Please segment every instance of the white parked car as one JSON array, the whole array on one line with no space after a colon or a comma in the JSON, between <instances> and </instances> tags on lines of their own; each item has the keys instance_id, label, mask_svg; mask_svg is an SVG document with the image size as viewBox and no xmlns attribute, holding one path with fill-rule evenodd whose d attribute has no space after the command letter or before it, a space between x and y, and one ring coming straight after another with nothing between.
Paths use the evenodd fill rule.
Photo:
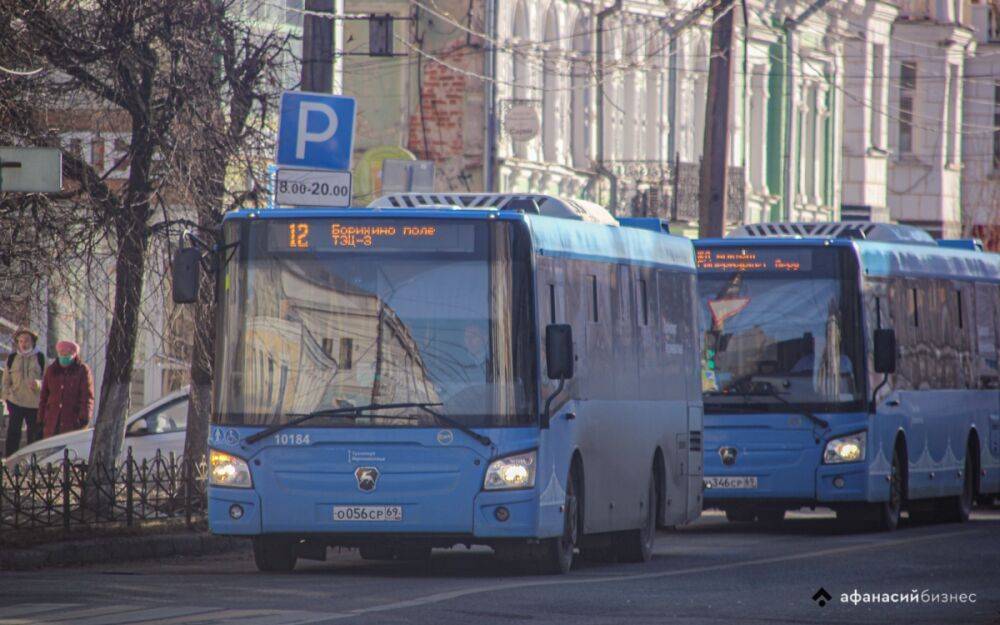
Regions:
<instances>
[{"instance_id":1,"label":"white parked car","mask_svg":"<svg viewBox=\"0 0 1000 625\"><path fill-rule=\"evenodd\" d=\"M189 391L186 387L167 395L126 418L124 443L122 447L122 454L119 460L123 461L130 446L135 462L140 463L145 459L152 462L158 449L166 460L172 451L178 460L183 452L187 421ZM3 461L8 468L30 464L33 455L38 465L61 462L67 450L71 462L84 462L88 460L94 432L92 426L41 440L23 447Z\"/></svg>"}]
</instances>

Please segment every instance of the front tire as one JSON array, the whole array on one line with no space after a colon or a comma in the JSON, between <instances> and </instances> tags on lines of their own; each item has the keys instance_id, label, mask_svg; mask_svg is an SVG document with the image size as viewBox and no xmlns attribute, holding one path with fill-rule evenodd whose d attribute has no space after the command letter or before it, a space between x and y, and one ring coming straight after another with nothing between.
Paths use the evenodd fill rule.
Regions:
<instances>
[{"instance_id":1,"label":"front tire","mask_svg":"<svg viewBox=\"0 0 1000 625\"><path fill-rule=\"evenodd\" d=\"M254 562L260 572L289 572L293 570L297 561L294 544L291 540L270 536L258 536L253 538L253 548Z\"/></svg>"},{"instance_id":2,"label":"front tire","mask_svg":"<svg viewBox=\"0 0 1000 625\"><path fill-rule=\"evenodd\" d=\"M894 531L898 526L905 495L905 486L903 468L903 458L898 446L894 451L890 474L889 497L887 501L876 505L876 527L882 531Z\"/></svg>"},{"instance_id":3,"label":"front tire","mask_svg":"<svg viewBox=\"0 0 1000 625\"><path fill-rule=\"evenodd\" d=\"M659 499L656 484L655 473L650 474L647 498L647 508L643 526L637 529L624 532L617 537L616 546L619 560L623 562L638 563L649 561L652 556L656 533L656 518Z\"/></svg>"},{"instance_id":4,"label":"front tire","mask_svg":"<svg viewBox=\"0 0 1000 625\"><path fill-rule=\"evenodd\" d=\"M581 529L579 502L577 495L578 489L576 469L571 468L566 491L566 502L564 506L564 528L563 533L560 537L546 539L542 542L536 563L540 574L564 574L570 571L574 557L574 551L578 542Z\"/></svg>"}]
</instances>

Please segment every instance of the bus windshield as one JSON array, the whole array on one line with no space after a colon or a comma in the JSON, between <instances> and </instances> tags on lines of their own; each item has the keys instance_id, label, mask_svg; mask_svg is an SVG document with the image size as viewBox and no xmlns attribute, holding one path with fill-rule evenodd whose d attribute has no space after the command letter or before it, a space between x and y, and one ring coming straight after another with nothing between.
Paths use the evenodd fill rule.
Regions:
<instances>
[{"instance_id":1,"label":"bus windshield","mask_svg":"<svg viewBox=\"0 0 1000 625\"><path fill-rule=\"evenodd\" d=\"M230 228L229 237L242 226L239 254L227 267L223 286L222 327L215 423L268 426L289 421L292 416L320 410L389 403L420 402L442 404L435 409L469 426L489 427L531 424L534 418L532 331L512 332L518 310L529 308L514 287L510 224L463 221L312 219L303 221L267 220ZM403 408L342 417L321 417L310 421L308 426L435 426L435 420L423 410Z\"/></svg>"},{"instance_id":2,"label":"bus windshield","mask_svg":"<svg viewBox=\"0 0 1000 625\"><path fill-rule=\"evenodd\" d=\"M720 247L698 249L697 256L699 269L700 325L704 332L702 360L702 387L706 410L788 411L790 405L805 410L853 409L864 400L861 361L861 337L855 271L845 250L817 248L763 247L742 248Z\"/></svg>"}]
</instances>

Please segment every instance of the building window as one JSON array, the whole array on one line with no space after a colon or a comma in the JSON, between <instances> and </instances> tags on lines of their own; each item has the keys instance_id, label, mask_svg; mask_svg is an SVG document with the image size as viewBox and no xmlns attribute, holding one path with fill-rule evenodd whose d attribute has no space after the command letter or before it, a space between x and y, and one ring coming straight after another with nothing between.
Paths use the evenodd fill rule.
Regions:
<instances>
[{"instance_id":1,"label":"building window","mask_svg":"<svg viewBox=\"0 0 1000 625\"><path fill-rule=\"evenodd\" d=\"M872 47L872 71L870 120L869 126L870 136L869 144L873 147L880 148L883 144L883 127L882 123L883 109L883 100L885 87L884 74L885 50L884 45L875 43Z\"/></svg>"},{"instance_id":2,"label":"building window","mask_svg":"<svg viewBox=\"0 0 1000 625\"><path fill-rule=\"evenodd\" d=\"M340 369L347 370L352 369L353 365L353 338L340 338L340 352L339 365Z\"/></svg>"},{"instance_id":3,"label":"building window","mask_svg":"<svg viewBox=\"0 0 1000 625\"><path fill-rule=\"evenodd\" d=\"M749 164L751 175L751 184L755 192L759 194L766 194L766 162L767 158L766 139L767 113L767 100L768 96L766 87L767 69L765 65L756 65L752 72L750 102L750 160Z\"/></svg>"},{"instance_id":4,"label":"building window","mask_svg":"<svg viewBox=\"0 0 1000 625\"><path fill-rule=\"evenodd\" d=\"M957 162L957 143L959 119L958 114L960 105L958 93L959 81L957 64L948 64L947 71L947 109L945 145L945 164L950 165Z\"/></svg>"},{"instance_id":5,"label":"building window","mask_svg":"<svg viewBox=\"0 0 1000 625\"><path fill-rule=\"evenodd\" d=\"M573 41L573 59L571 73L571 109L570 122L572 126L570 135L572 163L575 168L584 169L590 167L590 136L591 132L590 117L591 77L590 50L587 20L580 19L575 27Z\"/></svg>"},{"instance_id":6,"label":"building window","mask_svg":"<svg viewBox=\"0 0 1000 625\"><path fill-rule=\"evenodd\" d=\"M552 47L545 51L543 62L542 92L543 108L542 137L543 158L546 163L555 163L559 161L559 134L558 130L563 124L559 101L563 94L559 89L558 70L559 34L557 28L557 20L554 12L551 8L546 17L544 29L546 44Z\"/></svg>"},{"instance_id":7,"label":"building window","mask_svg":"<svg viewBox=\"0 0 1000 625\"><path fill-rule=\"evenodd\" d=\"M903 62L900 68L900 95L898 125L898 153L903 154L909 154L913 152L913 120L917 78L917 65L913 62Z\"/></svg>"}]
</instances>

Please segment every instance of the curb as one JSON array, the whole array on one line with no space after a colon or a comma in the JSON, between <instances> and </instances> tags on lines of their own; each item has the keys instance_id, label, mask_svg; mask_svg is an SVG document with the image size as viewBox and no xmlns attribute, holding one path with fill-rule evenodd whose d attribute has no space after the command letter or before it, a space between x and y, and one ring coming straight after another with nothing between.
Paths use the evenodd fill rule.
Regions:
<instances>
[{"instance_id":1,"label":"curb","mask_svg":"<svg viewBox=\"0 0 1000 625\"><path fill-rule=\"evenodd\" d=\"M82 565L164 558L174 556L193 556L227 552L247 548L249 542L244 539L200 533L183 533L94 539L48 544L25 549L0 552L0 570L19 571L48 567Z\"/></svg>"}]
</instances>

